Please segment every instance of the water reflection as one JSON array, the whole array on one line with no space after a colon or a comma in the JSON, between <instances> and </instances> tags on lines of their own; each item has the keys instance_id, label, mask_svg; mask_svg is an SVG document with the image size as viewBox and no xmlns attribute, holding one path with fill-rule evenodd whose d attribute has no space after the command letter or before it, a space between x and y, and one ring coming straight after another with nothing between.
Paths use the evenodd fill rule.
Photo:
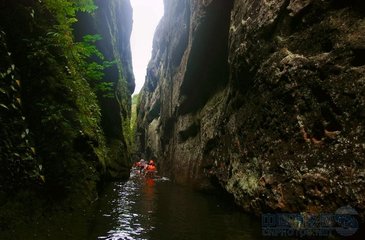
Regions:
<instances>
[{"instance_id":1,"label":"water reflection","mask_svg":"<svg viewBox=\"0 0 365 240\"><path fill-rule=\"evenodd\" d=\"M74 240L93 240L97 239L114 240L198 240L202 239L217 240L238 240L271 239L261 237L260 221L241 212L228 200L222 196L202 194L176 185L163 179L157 180L146 180L142 178L134 177L129 181L124 183L116 183L110 184L97 202L89 209L77 209L80 211L51 213L44 218L20 226L16 229L7 231L0 231L0 239L12 239L61 240L67 239ZM348 239L363 239L365 226L361 226L358 234ZM274 237L278 240L290 238Z\"/></svg>"},{"instance_id":2,"label":"water reflection","mask_svg":"<svg viewBox=\"0 0 365 240\"><path fill-rule=\"evenodd\" d=\"M217 239L221 240L226 239L261 239L258 219L252 219L235 208L230 201L219 196L215 195L208 195L193 191L173 184L163 179L161 180L145 179L134 176L131 180L125 183L115 183L112 189L109 190L100 201L100 209L93 224L95 228L91 229L90 239L122 240L142 240L146 239L151 240L167 240L173 239L180 240L209 239L213 240Z\"/></svg>"},{"instance_id":3,"label":"water reflection","mask_svg":"<svg viewBox=\"0 0 365 240\"><path fill-rule=\"evenodd\" d=\"M113 190L117 195L116 201L112 201L111 208L103 209L103 216L107 216L109 217L108 221L112 223L111 229L104 235L98 237L98 239L114 240L119 239L133 240L138 239L147 239L145 235L153 229L153 224L151 224L152 216L154 209L155 198L154 193L154 180L145 182L141 179L135 178L125 183L118 183ZM111 209L113 209L110 215L107 212Z\"/></svg>"}]
</instances>

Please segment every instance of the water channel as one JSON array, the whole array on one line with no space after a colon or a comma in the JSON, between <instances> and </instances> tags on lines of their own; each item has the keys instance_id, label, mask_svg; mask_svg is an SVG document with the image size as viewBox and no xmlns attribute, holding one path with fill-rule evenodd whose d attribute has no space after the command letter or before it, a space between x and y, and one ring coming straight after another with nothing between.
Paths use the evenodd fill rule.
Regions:
<instances>
[{"instance_id":1,"label":"water channel","mask_svg":"<svg viewBox=\"0 0 365 240\"><path fill-rule=\"evenodd\" d=\"M0 240L50 240L163 240L253 240L262 239L260 219L256 218L241 211L225 193L202 193L189 188L177 185L165 178L153 179L147 179L133 174L128 182L113 182L105 187L98 200L94 202L89 209L74 209L70 211L50 211L43 217L6 231L0 231Z\"/></svg>"},{"instance_id":2,"label":"water channel","mask_svg":"<svg viewBox=\"0 0 365 240\"><path fill-rule=\"evenodd\" d=\"M98 204L98 210L92 225L95 226L91 229L89 239L116 240L140 240L144 239L169 240L173 239L180 240L208 239L213 240L217 239L222 240L224 239L241 240L261 239L260 225L258 219L252 217L240 211L227 196L214 194L208 194L195 191L174 184L164 178L157 180L139 178L135 176L131 178L128 182L120 183L115 183L109 186L97 204Z\"/></svg>"},{"instance_id":3,"label":"water channel","mask_svg":"<svg viewBox=\"0 0 365 240\"><path fill-rule=\"evenodd\" d=\"M273 239L269 237L262 237L261 220L243 212L226 193L206 193L195 191L189 188L177 185L165 178L147 179L133 173L129 181L123 182L113 182L105 187L98 200L94 202L89 209L74 209L70 211L52 211L46 214L41 218L37 218L33 221L20 225L15 229L9 229L5 231L0 231L0 240L81 240L250 240ZM346 239L363 239L365 226L355 228L356 234L350 234ZM274 239L297 239L299 238L278 237ZM331 238L325 237L321 239L344 239L342 238ZM343 228L339 230L355 230ZM317 237L306 239L319 239Z\"/></svg>"}]
</instances>

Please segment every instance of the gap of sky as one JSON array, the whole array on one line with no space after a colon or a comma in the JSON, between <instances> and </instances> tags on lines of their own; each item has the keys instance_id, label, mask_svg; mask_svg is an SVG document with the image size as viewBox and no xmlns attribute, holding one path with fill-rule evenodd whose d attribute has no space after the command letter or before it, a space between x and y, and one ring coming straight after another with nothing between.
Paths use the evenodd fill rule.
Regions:
<instances>
[{"instance_id":1,"label":"gap of sky","mask_svg":"<svg viewBox=\"0 0 365 240\"><path fill-rule=\"evenodd\" d=\"M131 0L131 4L133 9L133 25L131 37L131 41L132 61L135 80L136 85L134 93L135 94L139 93L144 83L145 79L146 71L148 63L151 57L152 50L153 36L156 28L159 22L163 15L164 11L163 0Z\"/></svg>"}]
</instances>

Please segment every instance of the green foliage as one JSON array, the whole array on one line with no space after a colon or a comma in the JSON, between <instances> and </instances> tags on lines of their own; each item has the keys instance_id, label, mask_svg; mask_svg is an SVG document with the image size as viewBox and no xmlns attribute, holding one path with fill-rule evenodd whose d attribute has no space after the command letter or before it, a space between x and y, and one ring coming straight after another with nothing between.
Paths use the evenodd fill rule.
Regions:
<instances>
[{"instance_id":1,"label":"green foliage","mask_svg":"<svg viewBox=\"0 0 365 240\"><path fill-rule=\"evenodd\" d=\"M70 47L73 43L72 26L77 21L76 14L79 11L88 12L90 13L97 9L97 8L92 0L44 0L44 5L48 11L52 13L56 20L56 24L53 27L53 31L49 33L54 36L58 42L58 44L62 45L66 47Z\"/></svg>"},{"instance_id":2,"label":"green foliage","mask_svg":"<svg viewBox=\"0 0 365 240\"><path fill-rule=\"evenodd\" d=\"M134 132L136 127L137 121L137 107L139 104L140 98L140 94L136 94L132 96L131 114L131 126L132 132Z\"/></svg>"},{"instance_id":3,"label":"green foliage","mask_svg":"<svg viewBox=\"0 0 365 240\"><path fill-rule=\"evenodd\" d=\"M85 35L82 42L77 42L74 47L75 51L73 55L79 65L78 69L82 72L81 73L88 81L95 92L104 97L113 97L113 84L111 83L102 82L104 75L104 69L114 66L115 62L109 61L105 61L105 58L95 45L96 42L102 39L101 35L96 34L94 35ZM96 59L94 61L91 59Z\"/></svg>"},{"instance_id":4,"label":"green foliage","mask_svg":"<svg viewBox=\"0 0 365 240\"><path fill-rule=\"evenodd\" d=\"M102 60L104 60L104 57L102 53L98 50L94 44L98 41L102 39L102 37L98 34L94 34L96 35L85 35L82 42L79 42L75 44L75 49L81 59L83 59L83 60L91 57L94 56Z\"/></svg>"},{"instance_id":5,"label":"green foliage","mask_svg":"<svg viewBox=\"0 0 365 240\"><path fill-rule=\"evenodd\" d=\"M9 50L5 39L7 34L0 30L0 54L1 58L0 65L0 148L0 202L2 201L1 194L5 192L14 192L25 188L30 185L36 184L41 175L34 149L34 146L31 137L31 133L29 127L26 122L22 106L20 82L16 77L16 67L11 58L12 54Z\"/></svg>"},{"instance_id":6,"label":"green foliage","mask_svg":"<svg viewBox=\"0 0 365 240\"><path fill-rule=\"evenodd\" d=\"M66 56L74 61L75 67L80 74L87 80L95 92L105 97L113 97L112 93L113 89L111 84L106 84L101 82L104 75L104 69L116 64L114 62L106 61L102 53L97 48L94 44L103 38L99 34L91 35L87 35L83 37L83 41L79 42L74 42L72 31L72 25L77 22L76 15L77 11L87 12L91 13L97 9L92 0L79 0L75 1L65 0L46 0L45 4L50 12L56 16L57 22L53 27L53 31L49 31L47 35L49 39L46 42L51 45L60 47L66 50Z\"/></svg>"},{"instance_id":7,"label":"green foliage","mask_svg":"<svg viewBox=\"0 0 365 240\"><path fill-rule=\"evenodd\" d=\"M119 59L114 61L107 61L101 52L95 46L101 39L101 35L87 35L79 42L74 41L72 31L73 24L77 21L75 17L77 11L86 11L90 13L95 9L92 5L93 0L79 0L75 1L67 0L46 0L45 5L52 15L56 16L57 21L49 31L47 35L48 40L44 42L46 43L50 51L55 48L63 50L61 54L57 53L58 55L63 57L68 62L67 67L67 71L70 75L80 77L92 88L93 92L97 94L99 98L115 98L121 106L121 111L129 116L122 116L123 127L122 125L124 138L128 146L127 149L132 145L132 136L130 126L130 98L127 81L124 79L122 62ZM105 69L115 65L118 70L118 83L114 86L112 82L103 82ZM81 113L78 117L82 126L88 125L86 132L93 134L93 130L91 122L93 117ZM89 106L89 99L80 99L82 96L76 96L79 102L78 107ZM115 47L113 54L117 59L120 54ZM102 151L94 151L99 156L105 156L106 153ZM79 94L81 86L76 86L75 92ZM112 39L112 42L117 42L116 39ZM115 160L120 162L120 159ZM105 162L103 166L105 169Z\"/></svg>"},{"instance_id":8,"label":"green foliage","mask_svg":"<svg viewBox=\"0 0 365 240\"><path fill-rule=\"evenodd\" d=\"M92 13L93 12L97 9L97 6L95 5L93 0L79 0L75 2L75 6L76 5L78 10L84 12Z\"/></svg>"},{"instance_id":9,"label":"green foliage","mask_svg":"<svg viewBox=\"0 0 365 240\"><path fill-rule=\"evenodd\" d=\"M136 105L137 106L140 100L140 94L134 94L132 97L132 105Z\"/></svg>"},{"instance_id":10,"label":"green foliage","mask_svg":"<svg viewBox=\"0 0 365 240\"><path fill-rule=\"evenodd\" d=\"M10 66L0 70L0 78L6 78L12 79L9 89L20 87L18 76L20 77L22 96L17 96L9 103L3 102L4 96L8 95L8 88L0 84L0 113L9 113L13 108L24 109L26 115L15 116L20 120L16 121L11 118L6 122L1 119L2 127L1 134L4 144L13 145L8 139L15 139L17 151L1 151L4 161L12 163L10 170L2 163L1 180L6 173L13 182L3 181L3 185L9 185L9 190L14 190L10 185L16 183L22 188L28 187L24 182L31 184L37 187L41 186L47 198L60 200L75 194L76 203L95 200L95 194L96 184L100 179L101 174L105 174L107 159L110 159L104 134L101 128L101 117L100 108L96 94L102 97L115 97L114 89L121 87L102 81L104 69L120 63L107 61L95 45L101 39L101 35L87 35L79 42L75 42L73 34L73 24L77 21L76 16L77 11L93 12L96 8L92 0L43 0L41 1L15 1L14 3L23 12L9 11L9 15L2 14L1 28L7 24L12 23L3 30L10 33L6 40L11 42L12 52L3 51L15 60L16 67L9 62ZM122 99L124 106L128 106L128 95L123 81L122 86L123 92L118 99ZM0 222L9 223L9 219L1 209L0 214ZM10 78L9 71L16 71L16 79ZM121 142L116 140L115 148L119 150ZM27 195L20 202L31 200ZM20 214L16 213L13 217L21 219ZM26 181L21 180L21 176L27 177ZM11 3L4 6L6 10ZM0 200L3 204L2 198L0 190ZM73 203L66 206L75 206ZM27 201L25 206L29 206Z\"/></svg>"},{"instance_id":11,"label":"green foliage","mask_svg":"<svg viewBox=\"0 0 365 240\"><path fill-rule=\"evenodd\" d=\"M93 0L44 0L44 3L51 12L54 13L57 20L60 24L61 25L66 25L71 22L71 23L77 21L77 19L75 18L77 11L92 13L97 9L97 6L95 5Z\"/></svg>"},{"instance_id":12,"label":"green foliage","mask_svg":"<svg viewBox=\"0 0 365 240\"><path fill-rule=\"evenodd\" d=\"M102 82L98 84L97 83L96 88L95 86L97 92L102 93L102 96L106 98L114 98L114 95L112 91L114 84L115 83L109 82Z\"/></svg>"},{"instance_id":13,"label":"green foliage","mask_svg":"<svg viewBox=\"0 0 365 240\"><path fill-rule=\"evenodd\" d=\"M132 145L133 137L130 126L130 98L127 81L124 79L123 68L121 61L107 61L96 45L101 39L101 35L85 35L81 41L76 42L73 35L73 24L77 21L76 16L77 11L84 11L91 12L96 9L91 0L45 0L39 4L41 10L34 8L34 20L39 32L31 37L25 36L26 54L30 64L25 64L38 78L34 78L32 94L37 90L37 98L33 103L33 109L39 112L42 129L38 129L42 136L38 139L42 148L43 164L45 171L45 181L49 184L51 180L56 187L75 185L81 182L80 189L85 182L81 179L95 180L96 175L91 169L106 170L106 156L108 152L101 127L100 107L96 95L100 98L115 98L121 106L121 112L126 113L122 118L123 132L128 148ZM116 66L118 73L115 85L111 82L103 82L105 68ZM120 54L115 47L113 54L117 59ZM46 22L44 16L50 16ZM117 157L116 162L120 161L120 156ZM116 146L120 149L120 141Z\"/></svg>"},{"instance_id":14,"label":"green foliage","mask_svg":"<svg viewBox=\"0 0 365 240\"><path fill-rule=\"evenodd\" d=\"M98 179L97 169L102 172L105 168L106 154L105 138L101 129L101 118L100 109L95 92L110 92L112 85L101 83L104 69L110 66L110 62L104 61L104 57L94 44L101 39L101 35L86 35L81 42L74 42L72 25L77 21L76 16L77 11L85 11L90 12L96 9L92 0L45 0L35 12L35 16L41 16L35 19L35 23L38 32L24 40L27 52L25 53L29 62L25 65L33 75L29 79L30 85L28 89L33 94L32 110L36 111L35 116L40 116L38 133L39 153L42 157L45 174L45 183L60 188L60 193L63 187L69 191L71 186L75 189L95 188L94 184ZM48 15L52 16L46 23L41 19Z\"/></svg>"},{"instance_id":15,"label":"green foliage","mask_svg":"<svg viewBox=\"0 0 365 240\"><path fill-rule=\"evenodd\" d=\"M139 104L140 100L140 95L142 94L136 94L132 96L131 114L130 126L129 126L131 134L132 147L132 151L135 151L135 138L137 123L137 108Z\"/></svg>"}]
</instances>

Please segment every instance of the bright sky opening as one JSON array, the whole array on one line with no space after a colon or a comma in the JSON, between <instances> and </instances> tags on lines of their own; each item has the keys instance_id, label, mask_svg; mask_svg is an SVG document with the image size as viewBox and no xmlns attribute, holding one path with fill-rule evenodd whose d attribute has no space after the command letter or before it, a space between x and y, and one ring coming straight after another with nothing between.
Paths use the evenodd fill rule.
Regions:
<instances>
[{"instance_id":1,"label":"bright sky opening","mask_svg":"<svg viewBox=\"0 0 365 240\"><path fill-rule=\"evenodd\" d=\"M134 94L139 93L144 83L145 79L146 71L148 63L151 57L153 38L154 33L157 26L159 22L163 15L164 11L163 0L131 0L131 4L133 9L133 27L131 37L131 42L132 60L135 79L136 86L135 89Z\"/></svg>"}]
</instances>

